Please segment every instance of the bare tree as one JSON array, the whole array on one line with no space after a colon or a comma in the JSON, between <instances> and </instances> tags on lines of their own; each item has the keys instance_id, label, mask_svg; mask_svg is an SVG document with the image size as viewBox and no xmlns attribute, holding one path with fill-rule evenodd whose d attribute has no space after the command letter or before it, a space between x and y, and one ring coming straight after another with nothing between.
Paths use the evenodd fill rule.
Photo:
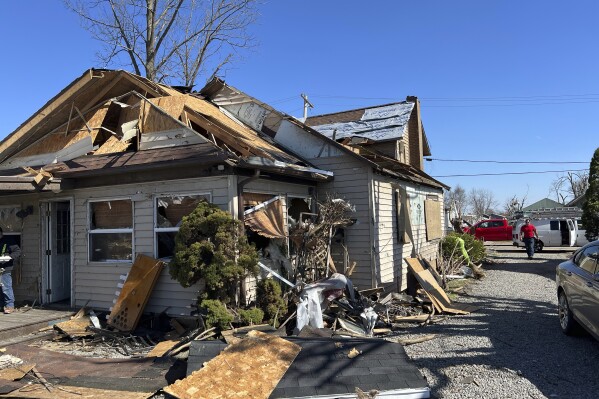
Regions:
<instances>
[{"instance_id":1,"label":"bare tree","mask_svg":"<svg viewBox=\"0 0 599 399\"><path fill-rule=\"evenodd\" d=\"M132 67L135 73L157 82L168 82L172 81L189 86L193 85L199 75L212 76L234 59L240 49L250 47L253 41L246 28L255 21L257 13L256 6L258 0L64 0L66 6L80 16L84 28L90 32L93 38L103 43L103 49L96 55L105 66L114 65Z\"/></svg>"},{"instance_id":2,"label":"bare tree","mask_svg":"<svg viewBox=\"0 0 599 399\"><path fill-rule=\"evenodd\" d=\"M527 197L527 195L526 195L519 199L516 194L513 197L507 200L506 201L504 205L504 214L507 215L513 215L518 212L522 211L523 207Z\"/></svg>"},{"instance_id":3,"label":"bare tree","mask_svg":"<svg viewBox=\"0 0 599 399\"><path fill-rule=\"evenodd\" d=\"M486 214L492 213L497 203L492 192L486 189L476 189L472 188L469 194L469 201L472 212L478 217L481 217Z\"/></svg>"},{"instance_id":4,"label":"bare tree","mask_svg":"<svg viewBox=\"0 0 599 399\"><path fill-rule=\"evenodd\" d=\"M564 175L558 176L551 184L550 191L554 193L557 201L564 204L570 199L574 199L584 194L588 187L589 172L568 172Z\"/></svg>"},{"instance_id":5,"label":"bare tree","mask_svg":"<svg viewBox=\"0 0 599 399\"><path fill-rule=\"evenodd\" d=\"M445 206L450 209L452 213L457 219L461 220L466 211L467 203L467 197L466 192L463 187L457 185L445 195Z\"/></svg>"}]
</instances>

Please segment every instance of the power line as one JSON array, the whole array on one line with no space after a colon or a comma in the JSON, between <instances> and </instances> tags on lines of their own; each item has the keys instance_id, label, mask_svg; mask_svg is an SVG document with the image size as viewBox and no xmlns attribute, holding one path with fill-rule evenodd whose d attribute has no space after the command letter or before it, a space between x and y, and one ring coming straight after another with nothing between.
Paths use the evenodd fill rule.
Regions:
<instances>
[{"instance_id":1,"label":"power line","mask_svg":"<svg viewBox=\"0 0 599 399\"><path fill-rule=\"evenodd\" d=\"M587 171L590 169L581 169L577 170L565 170L543 171L539 171L517 172L490 173L470 174L443 175L431 176L435 178L460 177L465 177L488 176L494 176L513 175L532 174L555 173L574 172Z\"/></svg>"},{"instance_id":2,"label":"power line","mask_svg":"<svg viewBox=\"0 0 599 399\"><path fill-rule=\"evenodd\" d=\"M506 161L484 160L477 160L455 159L448 159L432 158L428 157L424 160L431 161L456 162L481 163L487 163L510 164L587 164L590 162L578 161Z\"/></svg>"}]
</instances>

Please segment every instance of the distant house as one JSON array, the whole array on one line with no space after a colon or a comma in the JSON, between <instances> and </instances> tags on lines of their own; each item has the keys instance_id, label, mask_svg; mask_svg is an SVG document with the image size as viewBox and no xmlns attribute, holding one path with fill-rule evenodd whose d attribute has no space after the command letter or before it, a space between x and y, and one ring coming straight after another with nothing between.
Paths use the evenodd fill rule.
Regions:
<instances>
[{"instance_id":1,"label":"distant house","mask_svg":"<svg viewBox=\"0 0 599 399\"><path fill-rule=\"evenodd\" d=\"M173 254L173 241L183 216L190 213L201 199L207 200L241 218L245 208L278 196L284 204L292 198L309 202L318 184L333 179L333 173L318 168L283 149L268 137L241 123L214 104L197 95L187 94L123 71L89 70L53 98L0 143L0 224L6 233L15 236L22 248L21 266L14 274L16 301L26 300L50 303L62 301L73 306L88 305L98 309L107 309L112 306L120 276L128 273L137 254L167 259ZM147 310L172 314L188 313L197 298L199 287L183 288L164 269L149 300Z\"/></svg>"},{"instance_id":2,"label":"distant house","mask_svg":"<svg viewBox=\"0 0 599 399\"><path fill-rule=\"evenodd\" d=\"M450 188L423 172L423 156L431 153L420 116L420 105L416 97L408 97L408 101L307 118L306 124L281 112L218 79L214 79L201 90L201 94L242 121L268 135L278 144L319 168L332 171L335 176L333 180L319 183L317 187L320 200L331 194L346 199L356 207L356 223L345 230L334 246L333 256L336 264L348 270L355 261L355 269L351 277L355 285L361 288L388 286L401 291L407 287L407 271L403 258L417 255L432 260L436 259L439 241L444 231L443 190Z\"/></svg>"},{"instance_id":3,"label":"distant house","mask_svg":"<svg viewBox=\"0 0 599 399\"><path fill-rule=\"evenodd\" d=\"M565 205L553 200L552 200L548 198L545 198L538 201L523 208L522 211L526 212L527 211L552 208L564 207Z\"/></svg>"},{"instance_id":4,"label":"distant house","mask_svg":"<svg viewBox=\"0 0 599 399\"><path fill-rule=\"evenodd\" d=\"M577 207L582 209L582 207L586 199L586 191L585 193L575 198L564 206L571 207Z\"/></svg>"}]
</instances>

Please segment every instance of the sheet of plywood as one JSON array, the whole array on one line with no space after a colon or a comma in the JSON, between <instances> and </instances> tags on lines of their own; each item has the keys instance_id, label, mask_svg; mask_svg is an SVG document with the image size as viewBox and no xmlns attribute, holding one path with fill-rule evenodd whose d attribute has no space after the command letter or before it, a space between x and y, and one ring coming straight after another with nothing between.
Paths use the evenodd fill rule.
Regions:
<instances>
[{"instance_id":1,"label":"sheet of plywood","mask_svg":"<svg viewBox=\"0 0 599 399\"><path fill-rule=\"evenodd\" d=\"M141 122L141 133L143 134L147 133L178 129L184 127L180 122L152 104L151 102L144 101L141 106L140 118Z\"/></svg>"},{"instance_id":2,"label":"sheet of plywood","mask_svg":"<svg viewBox=\"0 0 599 399\"><path fill-rule=\"evenodd\" d=\"M147 357L160 357L162 356L169 351L178 344L182 340L166 340L158 343L146 356Z\"/></svg>"},{"instance_id":3,"label":"sheet of plywood","mask_svg":"<svg viewBox=\"0 0 599 399\"><path fill-rule=\"evenodd\" d=\"M90 318L87 316L84 316L76 318L70 320L55 324L54 328L59 330L71 337L81 337L93 335L93 332L87 331L87 327L92 325Z\"/></svg>"},{"instance_id":4,"label":"sheet of plywood","mask_svg":"<svg viewBox=\"0 0 599 399\"><path fill-rule=\"evenodd\" d=\"M437 310L441 312L456 314L467 314L478 309L478 307L471 305L452 303L450 299L445 292L439 285L429 270L423 267L419 259L415 258L405 258L405 260L413 274L416 278Z\"/></svg>"},{"instance_id":5,"label":"sheet of plywood","mask_svg":"<svg viewBox=\"0 0 599 399\"><path fill-rule=\"evenodd\" d=\"M13 381L21 379L35 367L35 364L22 364L17 366L0 370L0 380L4 380Z\"/></svg>"},{"instance_id":6,"label":"sheet of plywood","mask_svg":"<svg viewBox=\"0 0 599 399\"><path fill-rule=\"evenodd\" d=\"M218 356L207 362L203 368L194 372L186 378L164 388L164 391L180 399L219 398L242 398L264 399L268 398L299 352L301 347L282 338L257 331L251 331L239 342L230 346Z\"/></svg>"},{"instance_id":7,"label":"sheet of plywood","mask_svg":"<svg viewBox=\"0 0 599 399\"><path fill-rule=\"evenodd\" d=\"M134 330L145 307L150 295L163 267L163 262L139 253L130 271L117 300L108 318L108 325L122 331L130 331Z\"/></svg>"},{"instance_id":8,"label":"sheet of plywood","mask_svg":"<svg viewBox=\"0 0 599 399\"><path fill-rule=\"evenodd\" d=\"M122 152L126 150L130 145L129 141L122 142L118 138L114 136L110 136L94 153L94 155L106 154L113 153Z\"/></svg>"}]
</instances>

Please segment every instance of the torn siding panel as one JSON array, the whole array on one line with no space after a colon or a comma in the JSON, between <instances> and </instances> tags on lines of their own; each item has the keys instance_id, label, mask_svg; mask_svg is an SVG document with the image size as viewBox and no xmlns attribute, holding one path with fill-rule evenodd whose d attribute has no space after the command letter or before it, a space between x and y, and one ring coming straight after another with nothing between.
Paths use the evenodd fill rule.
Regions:
<instances>
[{"instance_id":1,"label":"torn siding panel","mask_svg":"<svg viewBox=\"0 0 599 399\"><path fill-rule=\"evenodd\" d=\"M298 126L286 120L283 120L275 136L276 141L287 148L293 149L295 153L307 159L323 157L339 157L346 154L342 150L327 142L305 131Z\"/></svg>"},{"instance_id":2,"label":"torn siding panel","mask_svg":"<svg viewBox=\"0 0 599 399\"><path fill-rule=\"evenodd\" d=\"M190 129L182 127L181 128L172 130L141 134L139 148L141 150L171 147L195 144L205 143L206 139Z\"/></svg>"}]
</instances>

